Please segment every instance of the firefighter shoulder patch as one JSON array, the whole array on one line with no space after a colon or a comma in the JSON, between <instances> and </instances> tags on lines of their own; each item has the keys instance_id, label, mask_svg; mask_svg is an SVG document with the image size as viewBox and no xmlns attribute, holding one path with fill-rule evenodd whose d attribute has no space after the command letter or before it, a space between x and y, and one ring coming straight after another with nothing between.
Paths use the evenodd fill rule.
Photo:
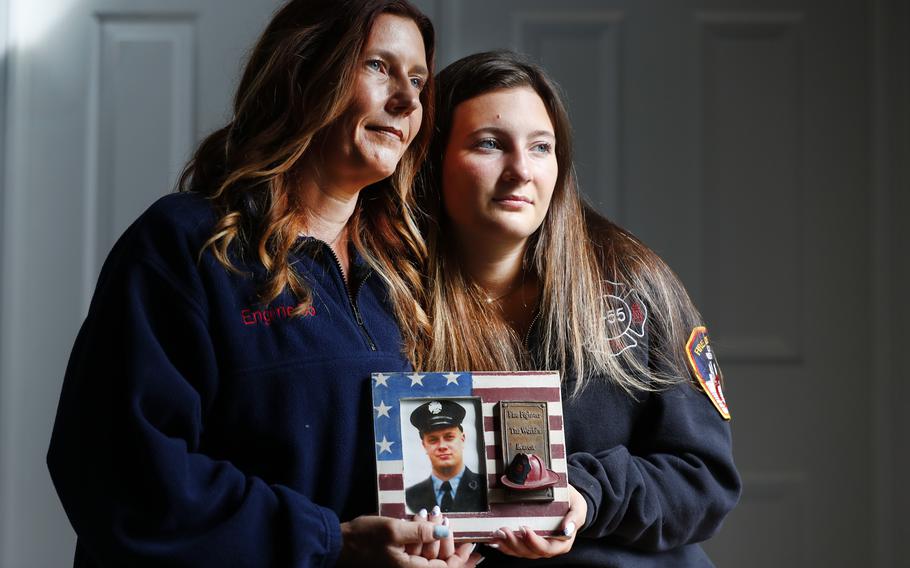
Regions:
<instances>
[{"instance_id":1,"label":"firefighter shoulder patch","mask_svg":"<svg viewBox=\"0 0 910 568\"><path fill-rule=\"evenodd\" d=\"M693 329L686 344L686 354L693 373L703 390L708 396L715 407L724 419L729 420L731 416L722 390L723 386L722 374L710 343L706 328L702 325Z\"/></svg>"}]
</instances>

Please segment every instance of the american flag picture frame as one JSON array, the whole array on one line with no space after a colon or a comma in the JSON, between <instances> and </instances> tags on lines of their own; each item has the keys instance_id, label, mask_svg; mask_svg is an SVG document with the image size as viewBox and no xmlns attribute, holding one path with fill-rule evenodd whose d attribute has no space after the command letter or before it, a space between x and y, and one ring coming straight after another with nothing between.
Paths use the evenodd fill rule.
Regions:
<instances>
[{"instance_id":1,"label":"american flag picture frame","mask_svg":"<svg viewBox=\"0 0 910 568\"><path fill-rule=\"evenodd\" d=\"M460 509L456 507L445 513L457 541L489 541L497 529L508 526L514 530L527 526L543 537L562 538L561 522L568 509L568 482L559 373L533 371L527 372L372 373L373 418L379 514L409 520L420 506L417 496L419 490L432 505L438 503L441 494L438 478L432 490L429 473L436 465L420 427L428 423L446 426L456 421L461 428L464 451L464 473L455 486L455 503L467 503L461 498L472 490L484 498ZM506 408L517 408L529 405L543 409L542 432L535 438L547 447L535 448L549 470L551 486L545 490L517 491L505 485L508 461L515 451L527 449L509 437L508 432L516 433L527 428L504 424Z\"/></svg>"}]
</instances>

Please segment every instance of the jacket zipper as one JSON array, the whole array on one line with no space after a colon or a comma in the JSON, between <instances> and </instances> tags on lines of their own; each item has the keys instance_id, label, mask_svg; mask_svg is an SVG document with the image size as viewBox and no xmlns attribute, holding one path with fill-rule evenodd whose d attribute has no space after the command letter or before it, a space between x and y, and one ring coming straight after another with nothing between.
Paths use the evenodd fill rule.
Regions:
<instances>
[{"instance_id":1,"label":"jacket zipper","mask_svg":"<svg viewBox=\"0 0 910 568\"><path fill-rule=\"evenodd\" d=\"M530 351L529 341L532 330L536 322L540 316L540 309L539 306L530 324L525 335L524 341L524 345L527 350Z\"/></svg>"},{"instance_id":2,"label":"jacket zipper","mask_svg":"<svg viewBox=\"0 0 910 568\"><path fill-rule=\"evenodd\" d=\"M344 277L344 271L337 256L330 246L326 245L334 261L342 280L343 287L347 296L352 312L364 338L366 341L371 351L377 351L377 347L365 327L361 313L357 306L355 298L357 297L364 284L372 273L368 273L359 283L354 295L352 296Z\"/></svg>"}]
</instances>

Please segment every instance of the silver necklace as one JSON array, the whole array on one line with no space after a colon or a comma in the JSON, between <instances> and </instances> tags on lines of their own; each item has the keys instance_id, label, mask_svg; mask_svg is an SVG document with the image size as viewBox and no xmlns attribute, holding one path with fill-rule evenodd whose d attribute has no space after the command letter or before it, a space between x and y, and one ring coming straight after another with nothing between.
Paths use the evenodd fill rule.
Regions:
<instances>
[{"instance_id":1,"label":"silver necklace","mask_svg":"<svg viewBox=\"0 0 910 568\"><path fill-rule=\"evenodd\" d=\"M486 304L492 304L501 300L511 295L515 292L521 288L524 282L524 278L520 278L516 283L512 284L506 292L496 297L486 296Z\"/></svg>"}]
</instances>

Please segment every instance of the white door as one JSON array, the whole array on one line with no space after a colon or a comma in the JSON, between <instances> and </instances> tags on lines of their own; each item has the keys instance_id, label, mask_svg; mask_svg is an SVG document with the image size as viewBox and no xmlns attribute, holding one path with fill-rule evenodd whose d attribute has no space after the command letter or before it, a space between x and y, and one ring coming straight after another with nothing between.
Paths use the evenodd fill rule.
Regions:
<instances>
[{"instance_id":1,"label":"white door","mask_svg":"<svg viewBox=\"0 0 910 568\"><path fill-rule=\"evenodd\" d=\"M0 382L0 566L13 568L71 566L74 537L50 482L44 462L65 365L103 259L116 237L155 198L168 193L197 139L226 121L242 58L278 3L274 0L11 0L7 170L4 197L2 371Z\"/></svg>"},{"instance_id":2,"label":"white door","mask_svg":"<svg viewBox=\"0 0 910 568\"><path fill-rule=\"evenodd\" d=\"M877 527L873 488L877 464L872 445L873 299L870 169L871 92L870 9L865 1L766 0L562 0L467 0L440 4L437 17L448 60L475 51L512 46L539 59L568 91L582 188L603 211L642 238L677 270L706 317L726 376L733 418L735 456L746 485L742 502L706 549L720 567L852 566L871 565Z\"/></svg>"}]
</instances>

